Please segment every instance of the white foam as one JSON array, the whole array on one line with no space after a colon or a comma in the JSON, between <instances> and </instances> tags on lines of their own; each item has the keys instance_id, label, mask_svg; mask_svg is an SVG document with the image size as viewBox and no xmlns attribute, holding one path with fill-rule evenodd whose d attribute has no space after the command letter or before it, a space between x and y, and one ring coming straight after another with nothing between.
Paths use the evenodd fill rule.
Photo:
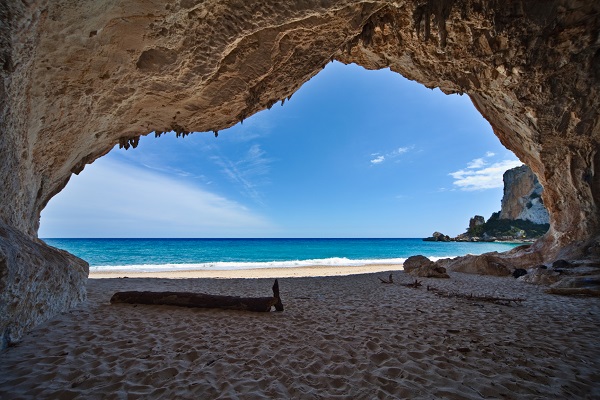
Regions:
<instances>
[{"instance_id":1,"label":"white foam","mask_svg":"<svg viewBox=\"0 0 600 400\"><path fill-rule=\"evenodd\" d=\"M151 264L129 265L101 266L96 266L90 267L90 271L95 272L129 271L134 272L155 272L178 271L201 270L234 270L249 269L272 268L288 268L314 266L358 266L382 264L388 264L393 265L402 264L407 258L377 259L370 259L354 260L346 258L327 258L325 259L316 259L281 261L258 262L219 262L180 264ZM430 258L434 260L435 256Z\"/></svg>"}]
</instances>

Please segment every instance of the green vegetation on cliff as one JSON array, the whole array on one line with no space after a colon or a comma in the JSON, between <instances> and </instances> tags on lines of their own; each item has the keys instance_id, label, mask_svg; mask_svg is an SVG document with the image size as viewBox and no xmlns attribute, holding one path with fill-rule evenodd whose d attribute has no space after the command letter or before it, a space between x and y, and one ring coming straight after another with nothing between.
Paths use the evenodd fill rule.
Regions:
<instances>
[{"instance_id":1,"label":"green vegetation on cliff","mask_svg":"<svg viewBox=\"0 0 600 400\"><path fill-rule=\"evenodd\" d=\"M490 237L505 237L509 236L517 238L536 238L540 237L546 233L551 226L548 224L537 224L527 220L517 219L518 220L502 219L499 218L500 212L491 214L493 215L483 224L472 227L467 230L467 234L471 237L483 237L484 235Z\"/></svg>"}]
</instances>

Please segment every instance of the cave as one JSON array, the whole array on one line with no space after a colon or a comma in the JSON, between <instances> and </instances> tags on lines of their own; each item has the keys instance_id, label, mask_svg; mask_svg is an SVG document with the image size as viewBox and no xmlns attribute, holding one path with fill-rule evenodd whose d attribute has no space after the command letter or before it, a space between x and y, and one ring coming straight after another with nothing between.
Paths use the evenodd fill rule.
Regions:
<instances>
[{"instance_id":1,"label":"cave","mask_svg":"<svg viewBox=\"0 0 600 400\"><path fill-rule=\"evenodd\" d=\"M367 69L387 68L431 88L439 88L445 93L467 93L478 110L488 120L500 141L536 173L545 190L543 200L550 213L551 230L533 246L510 255L513 265L529 266L561 259L598 261L600 257L600 153L599 83L600 79L600 3L587 1L540 1L410 0L391 3L354 1L259 2L174 0L166 3L35 1L0 4L0 131L0 178L0 348L15 342L30 328L85 299L88 264L74 256L46 245L37 238L40 213L51 198L67 185L69 178L117 145L136 147L142 134L175 131L179 136L198 131L217 133L257 112L285 100L329 62L355 63Z\"/></svg>"}]
</instances>

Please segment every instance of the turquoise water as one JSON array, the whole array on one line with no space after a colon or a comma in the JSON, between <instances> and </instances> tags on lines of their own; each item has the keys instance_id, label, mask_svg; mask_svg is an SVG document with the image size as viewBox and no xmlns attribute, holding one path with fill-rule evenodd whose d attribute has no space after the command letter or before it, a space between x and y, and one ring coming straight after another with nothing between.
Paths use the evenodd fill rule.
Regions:
<instances>
[{"instance_id":1,"label":"turquoise water","mask_svg":"<svg viewBox=\"0 0 600 400\"><path fill-rule=\"evenodd\" d=\"M493 251L507 251L517 245L506 243L451 243L425 242L420 239L43 239L49 245L66 250L89 262L92 271L113 270L152 271L187 270L229 270L255 268L284 267L296 267L312 265L334 266L339 265L355 266L373 264L401 263L410 256L420 254L435 259L470 254L480 254Z\"/></svg>"}]
</instances>

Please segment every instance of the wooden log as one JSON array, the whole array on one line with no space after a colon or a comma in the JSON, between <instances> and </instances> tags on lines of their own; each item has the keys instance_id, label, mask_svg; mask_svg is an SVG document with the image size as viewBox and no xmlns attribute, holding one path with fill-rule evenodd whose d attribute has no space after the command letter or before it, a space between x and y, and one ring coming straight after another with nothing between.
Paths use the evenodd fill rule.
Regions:
<instances>
[{"instance_id":1,"label":"wooden log","mask_svg":"<svg viewBox=\"0 0 600 400\"><path fill-rule=\"evenodd\" d=\"M278 311L284 310L280 297L279 292L278 280L275 280L273 287L273 297L264 297L260 298L214 295L201 293L185 292L161 292L139 291L118 292L114 294L110 300L111 304L118 303L156 305L166 305L188 307L227 309L260 312L269 312L273 306Z\"/></svg>"}]
</instances>

